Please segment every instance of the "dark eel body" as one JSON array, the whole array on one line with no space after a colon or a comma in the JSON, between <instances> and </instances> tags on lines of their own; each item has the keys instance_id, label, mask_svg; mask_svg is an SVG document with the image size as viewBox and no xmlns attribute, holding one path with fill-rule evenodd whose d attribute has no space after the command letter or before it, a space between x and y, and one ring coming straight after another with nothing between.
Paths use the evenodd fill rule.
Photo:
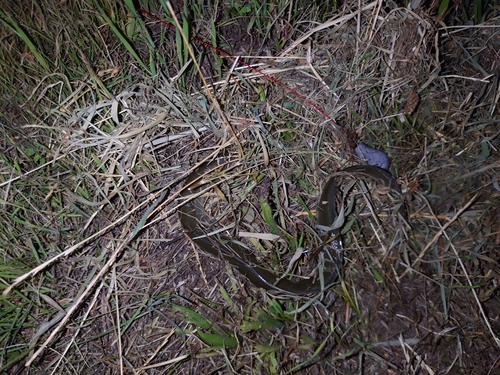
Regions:
<instances>
[{"instance_id":1,"label":"dark eel body","mask_svg":"<svg viewBox=\"0 0 500 375\"><path fill-rule=\"evenodd\" d=\"M199 246L203 251L228 262L256 286L268 290L272 290L295 295L301 295L321 292L331 286L338 280L340 268L342 264L342 244L337 230L332 230L324 236L325 243L323 247L324 255L324 271L322 281L318 276L314 280L310 278L297 281L292 281L285 278L279 280L276 274L261 266L255 256L236 241L224 236L208 236L206 231L199 226L199 218L209 218L201 204L201 197L186 201L179 211L181 224L187 234L195 244ZM317 208L317 221L319 226L325 228L331 227L338 215L337 199L340 184L339 177L334 175L327 182L322 191ZM369 178L400 194L400 186L389 172L379 167L362 165L345 168L342 172L346 172L359 179ZM187 178L182 195L187 198L201 189L199 182L206 171L216 166L215 162L202 164ZM406 219L406 213L403 203L397 213Z\"/></svg>"}]
</instances>

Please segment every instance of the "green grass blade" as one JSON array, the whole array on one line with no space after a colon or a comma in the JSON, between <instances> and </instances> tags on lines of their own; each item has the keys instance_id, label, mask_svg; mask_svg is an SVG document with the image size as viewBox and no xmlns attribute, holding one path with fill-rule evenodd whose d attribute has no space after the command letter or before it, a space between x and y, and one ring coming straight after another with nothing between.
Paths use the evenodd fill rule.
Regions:
<instances>
[{"instance_id":1,"label":"green grass blade","mask_svg":"<svg viewBox=\"0 0 500 375\"><path fill-rule=\"evenodd\" d=\"M6 27L10 29L20 37L24 42L27 46L30 51L35 57L40 64L47 71L51 70L49 64L43 55L38 49L25 32L8 14L4 12L0 9L0 20Z\"/></svg>"},{"instance_id":2,"label":"green grass blade","mask_svg":"<svg viewBox=\"0 0 500 375\"><path fill-rule=\"evenodd\" d=\"M109 25L113 32L119 39L126 49L133 57L136 60L143 70L149 74L151 73L129 40L126 36L114 23L109 17L101 6L94 0L94 3L99 10L105 22Z\"/></svg>"},{"instance_id":3,"label":"green grass blade","mask_svg":"<svg viewBox=\"0 0 500 375\"><path fill-rule=\"evenodd\" d=\"M133 0L125 0L125 4L132 13L135 18L135 21L139 26L141 30L144 30L146 42L148 46L150 54L150 71L151 75L156 76L157 72L156 70L155 53L156 47L152 37L142 18L140 17Z\"/></svg>"},{"instance_id":4,"label":"green grass blade","mask_svg":"<svg viewBox=\"0 0 500 375\"><path fill-rule=\"evenodd\" d=\"M220 347L233 348L237 347L238 343L236 339L233 335L228 336L217 334L206 333L200 330L197 333L203 341L212 346Z\"/></svg>"},{"instance_id":5,"label":"green grass blade","mask_svg":"<svg viewBox=\"0 0 500 375\"><path fill-rule=\"evenodd\" d=\"M275 222L273 217L272 210L268 202L263 198L262 197L260 201L262 213L264 220L269 227L272 233L276 235L281 235L281 231Z\"/></svg>"},{"instance_id":6,"label":"green grass blade","mask_svg":"<svg viewBox=\"0 0 500 375\"><path fill-rule=\"evenodd\" d=\"M212 323L202 315L192 310L182 306L178 305L173 305L173 310L183 314L187 321L199 327L203 328L208 329L212 327Z\"/></svg>"}]
</instances>

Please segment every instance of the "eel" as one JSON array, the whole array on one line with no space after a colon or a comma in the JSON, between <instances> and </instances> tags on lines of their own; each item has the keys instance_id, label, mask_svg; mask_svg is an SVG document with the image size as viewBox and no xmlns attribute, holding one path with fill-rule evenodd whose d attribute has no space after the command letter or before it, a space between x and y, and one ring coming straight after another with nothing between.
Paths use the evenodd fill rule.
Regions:
<instances>
[{"instance_id":1,"label":"eel","mask_svg":"<svg viewBox=\"0 0 500 375\"><path fill-rule=\"evenodd\" d=\"M257 287L286 294L303 295L322 292L332 286L339 278L339 273L343 262L342 245L338 229L324 232L322 248L325 254L324 259L323 278L307 278L294 281L284 278L280 278L274 273L260 265L256 257L238 242L226 236L218 235L209 235L199 224L199 220L209 220L208 215L201 205L201 197L189 199L203 187L202 179L206 172L217 166L216 162L202 164L187 178L181 195L185 198L185 202L179 209L179 216L182 227L189 238L203 251L217 258L225 260L235 268ZM329 179L322 190L317 207L317 220L319 228L331 228L338 215L338 209L337 205L339 190L339 177L336 173ZM340 172L346 172L357 178L370 178L401 194L400 186L388 171L376 166L363 165L345 168ZM406 211L403 203L397 213L406 219Z\"/></svg>"}]
</instances>

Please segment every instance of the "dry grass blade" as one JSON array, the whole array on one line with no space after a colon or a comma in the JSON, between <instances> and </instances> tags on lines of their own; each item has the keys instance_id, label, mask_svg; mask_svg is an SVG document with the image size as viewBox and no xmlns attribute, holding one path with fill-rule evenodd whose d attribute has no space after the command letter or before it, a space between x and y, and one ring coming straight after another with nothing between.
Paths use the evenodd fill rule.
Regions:
<instances>
[{"instance_id":1,"label":"dry grass blade","mask_svg":"<svg viewBox=\"0 0 500 375\"><path fill-rule=\"evenodd\" d=\"M324 23L310 30L304 35L300 38L296 40L279 55L282 57L289 55L292 50L302 43L307 40L313 35L321 31L329 28L333 26L341 26L353 18L360 15L364 11L370 10L374 8L378 2L375 1L365 5L360 9L355 12L339 17L336 16L335 18Z\"/></svg>"},{"instance_id":2,"label":"dry grass blade","mask_svg":"<svg viewBox=\"0 0 500 375\"><path fill-rule=\"evenodd\" d=\"M66 312L64 316L57 326L53 329L48 337L27 361L25 366L30 366L33 361L43 352L61 330L67 325L68 321L72 318L74 313L80 308L82 303L87 297L90 292L94 289L95 285L103 279L103 277L115 263L117 258L123 250L123 249L133 237L131 234L124 242L124 245L114 251L109 259L104 265L97 275L92 279L83 292L78 297L70 308Z\"/></svg>"},{"instance_id":3,"label":"dry grass blade","mask_svg":"<svg viewBox=\"0 0 500 375\"><path fill-rule=\"evenodd\" d=\"M418 256L413 262L399 277L404 277L418 262L422 260L422 258L426 256L426 253L429 248L434 245L437 240L445 233L446 229L454 223L477 199L478 195L475 195L454 215L452 219L447 222L434 236L431 241L427 243L425 247Z\"/></svg>"}]
</instances>

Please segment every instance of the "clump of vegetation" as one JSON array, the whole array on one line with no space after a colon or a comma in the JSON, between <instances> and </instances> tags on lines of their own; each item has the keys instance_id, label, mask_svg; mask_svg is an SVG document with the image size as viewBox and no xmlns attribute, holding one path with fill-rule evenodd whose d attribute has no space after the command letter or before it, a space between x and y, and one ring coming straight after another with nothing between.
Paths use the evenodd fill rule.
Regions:
<instances>
[{"instance_id":1,"label":"clump of vegetation","mask_svg":"<svg viewBox=\"0 0 500 375\"><path fill-rule=\"evenodd\" d=\"M1 338L0 373L82 373L86 372L187 373L198 371L277 374L282 373L493 373L498 360L500 302L497 283L500 235L498 96L498 10L488 2L465 6L461 19L449 3L383 7L377 2L345 2L237 1L181 3L85 0L54 2L35 0L0 4L0 119L2 138L0 157L0 240ZM260 290L222 261L201 252L184 234L177 216L184 181L202 162L222 156L232 166L202 177L209 184L201 202L210 215L214 232L233 236L275 272L293 272L322 251L315 220L316 200L330 173L357 162L350 146L359 141L386 152L392 159L391 171L406 192L407 223L396 222L380 208L388 195L375 183L360 182L345 201L353 203L343 225L344 261L338 285L317 296L280 296ZM473 20L474 25L457 25L457 20Z\"/></svg>"}]
</instances>

